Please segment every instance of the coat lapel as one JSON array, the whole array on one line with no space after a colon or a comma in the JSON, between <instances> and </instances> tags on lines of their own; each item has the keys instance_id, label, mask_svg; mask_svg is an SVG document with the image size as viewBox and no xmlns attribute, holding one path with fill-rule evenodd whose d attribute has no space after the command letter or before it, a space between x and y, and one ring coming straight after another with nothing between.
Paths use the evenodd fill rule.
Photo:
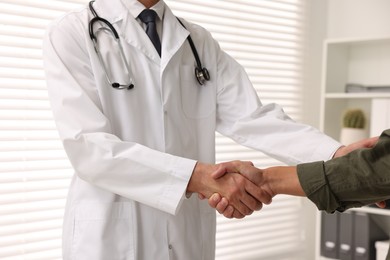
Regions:
<instances>
[{"instance_id":1,"label":"coat lapel","mask_svg":"<svg viewBox=\"0 0 390 260\"><path fill-rule=\"evenodd\" d=\"M121 29L119 33L122 38L129 44L133 46L136 49L141 52L155 63L160 64L160 58L154 46L143 29L134 18L127 11L127 14L123 22L122 21Z\"/></svg>"},{"instance_id":2,"label":"coat lapel","mask_svg":"<svg viewBox=\"0 0 390 260\"><path fill-rule=\"evenodd\" d=\"M177 20L176 16L174 16L171 10L166 6L165 7L163 25L162 48L161 72L162 73L167 65L171 59L186 40L189 34L189 33Z\"/></svg>"},{"instance_id":3,"label":"coat lapel","mask_svg":"<svg viewBox=\"0 0 390 260\"><path fill-rule=\"evenodd\" d=\"M162 46L162 57L160 58L153 45L142 28L126 8L120 0L96 0L94 7L98 14L98 15L107 20L114 25L118 32L119 36L136 49L156 63L161 65L161 74L169 62L174 55L183 44L190 33L179 23L168 6L165 6L164 11L163 30L161 42Z\"/></svg>"}]
</instances>

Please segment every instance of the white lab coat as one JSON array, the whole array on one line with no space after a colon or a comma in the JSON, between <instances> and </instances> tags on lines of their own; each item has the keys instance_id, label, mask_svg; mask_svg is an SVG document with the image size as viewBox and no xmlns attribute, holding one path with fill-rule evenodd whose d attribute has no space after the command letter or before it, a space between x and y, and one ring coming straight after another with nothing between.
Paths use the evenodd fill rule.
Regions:
<instances>
[{"instance_id":1,"label":"white lab coat","mask_svg":"<svg viewBox=\"0 0 390 260\"><path fill-rule=\"evenodd\" d=\"M329 159L340 144L311 127L293 122L276 104L262 106L243 68L222 50L207 31L198 26L185 22L186 30L179 24L169 8L165 7L162 38L162 57L160 58L145 33L120 0L97 0L94 6L99 15L110 21L119 32L135 83L134 90L117 90L108 85L88 34L88 23L92 16L88 8L68 14L50 25L44 45L44 58L49 94L57 126L66 151L75 172L70 188L66 209L63 238L64 259L96 260L153 259L208 260L214 258L215 242L215 211L195 196L185 197L185 191L196 161L213 163L215 159L215 130L246 146L262 151L273 157L288 163ZM118 62L119 52L115 42L102 35L100 49L113 79L120 82L128 81L125 71ZM210 72L211 80L201 87L194 77L194 58L186 38L190 32L203 64Z\"/></svg>"}]
</instances>

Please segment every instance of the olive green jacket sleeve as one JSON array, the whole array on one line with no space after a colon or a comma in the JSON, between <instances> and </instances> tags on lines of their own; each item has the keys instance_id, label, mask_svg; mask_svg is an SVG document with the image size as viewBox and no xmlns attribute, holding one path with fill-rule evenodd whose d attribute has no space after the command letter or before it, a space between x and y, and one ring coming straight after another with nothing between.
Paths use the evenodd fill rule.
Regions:
<instances>
[{"instance_id":1,"label":"olive green jacket sleeve","mask_svg":"<svg viewBox=\"0 0 390 260\"><path fill-rule=\"evenodd\" d=\"M330 213L336 211L343 211L352 207L359 207L388 199L390 198L390 128L382 133L378 142L373 148L367 149L359 149L345 156L324 162L316 162L297 165L298 177L302 187L307 197L317 206L319 210L324 210Z\"/></svg>"}]
</instances>

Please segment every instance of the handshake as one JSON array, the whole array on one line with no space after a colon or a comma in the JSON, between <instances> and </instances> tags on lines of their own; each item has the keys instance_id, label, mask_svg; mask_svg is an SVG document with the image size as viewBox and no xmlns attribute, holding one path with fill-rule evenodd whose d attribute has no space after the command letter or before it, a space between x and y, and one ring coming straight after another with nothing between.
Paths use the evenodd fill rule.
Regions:
<instances>
[{"instance_id":1,"label":"handshake","mask_svg":"<svg viewBox=\"0 0 390 260\"><path fill-rule=\"evenodd\" d=\"M281 167L268 168L263 170L254 167L252 162L236 161L222 163L217 165L205 164L198 162L194 170L187 188L187 192L196 192L202 200L208 197L210 206L217 209L218 212L229 218L242 218L253 213L256 210L260 210L264 204L270 204L274 196L281 193L290 194L301 196L305 195L301 188L295 171L289 171L287 166L285 170Z\"/></svg>"},{"instance_id":2,"label":"handshake","mask_svg":"<svg viewBox=\"0 0 390 260\"><path fill-rule=\"evenodd\" d=\"M197 162L187 187L187 192L196 192L201 199L208 199L209 205L228 218L242 218L253 213L253 211L262 209L263 204L270 204L274 196L278 194L284 194L296 196L306 196L298 177L297 167L293 166L279 166L263 169L259 169L253 166L252 162L236 161L232 161L214 165ZM333 158L342 157L357 149L374 147L378 141L378 137L373 137L356 142L346 146L341 146L335 153ZM346 163L343 161L336 161L333 163L339 166ZM379 207L384 207L384 201L376 203ZM361 178L367 178L367 173L357 171L364 177ZM373 165L369 160L367 168L373 169ZM354 172L350 173L351 178L357 178ZM362 160L354 159L350 161L355 163ZM353 158L358 158L359 154L355 153ZM345 168L346 174L349 174L349 169ZM369 173L374 176L375 172ZM320 171L320 175L325 174ZM387 153L380 151L385 155ZM358 166L351 165L357 168ZM365 151L370 153L371 151ZM372 188L371 186L366 188Z\"/></svg>"}]
</instances>

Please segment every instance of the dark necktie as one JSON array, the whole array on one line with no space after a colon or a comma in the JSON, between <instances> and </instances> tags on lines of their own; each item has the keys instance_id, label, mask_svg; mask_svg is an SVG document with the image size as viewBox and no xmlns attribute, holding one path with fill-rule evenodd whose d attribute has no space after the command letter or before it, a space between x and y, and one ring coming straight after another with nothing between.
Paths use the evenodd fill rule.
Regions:
<instances>
[{"instance_id":1,"label":"dark necktie","mask_svg":"<svg viewBox=\"0 0 390 260\"><path fill-rule=\"evenodd\" d=\"M146 29L146 33L152 42L156 49L159 55L161 56L161 43L159 37L157 33L156 24L156 20L157 14L154 10L148 9L144 9L138 16L142 22L146 24L147 28Z\"/></svg>"}]
</instances>

